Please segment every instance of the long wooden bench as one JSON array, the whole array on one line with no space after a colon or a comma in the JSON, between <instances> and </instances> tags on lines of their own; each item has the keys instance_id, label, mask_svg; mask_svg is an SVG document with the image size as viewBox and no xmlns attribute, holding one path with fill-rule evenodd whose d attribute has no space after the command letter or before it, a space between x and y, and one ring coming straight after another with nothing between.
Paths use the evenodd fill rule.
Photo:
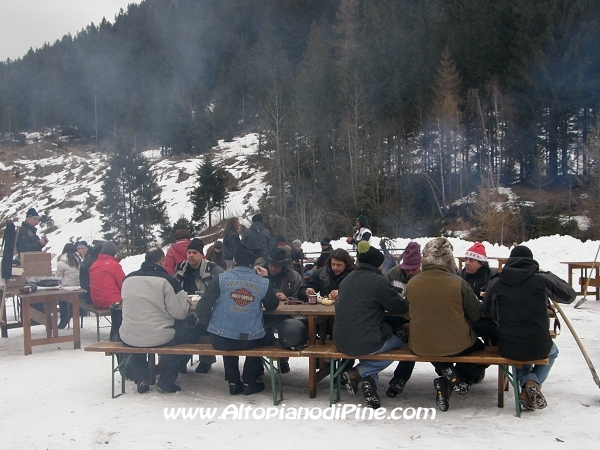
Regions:
<instances>
[{"instance_id":1,"label":"long wooden bench","mask_svg":"<svg viewBox=\"0 0 600 450\"><path fill-rule=\"evenodd\" d=\"M92 304L80 302L80 310L85 310L95 315L96 316L97 334L97 341L100 342L100 317L106 317L109 324L111 323L110 318L111 314L110 309L106 308L98 308ZM83 315L81 315L81 327L83 327Z\"/></svg>"},{"instance_id":2,"label":"long wooden bench","mask_svg":"<svg viewBox=\"0 0 600 450\"><path fill-rule=\"evenodd\" d=\"M521 411L518 397L519 389L516 367L525 364L549 364L549 358L530 361L517 361L508 359L501 356L497 347L488 347L484 350L474 352L468 355L444 357L427 357L415 355L408 347L393 350L383 353L365 355L361 357L349 356L339 352L332 342L328 341L325 345L312 345L302 351L302 356L330 359L330 406L340 400L340 381L342 373L348 360L355 359L385 360L419 362L430 362L473 363L488 365L498 365L498 407L504 407L504 391L508 389L509 382L513 387L517 417L520 417Z\"/></svg>"},{"instance_id":3,"label":"long wooden bench","mask_svg":"<svg viewBox=\"0 0 600 450\"><path fill-rule=\"evenodd\" d=\"M143 353L148 354L149 368L153 377L155 355L173 355L228 356L246 356L261 357L266 371L271 379L273 402L276 406L283 398L283 387L278 358L291 357L300 357L302 352L283 349L278 345L258 347L254 349L235 351L229 351L217 350L209 344L183 344L175 346L142 348L138 347L129 347L120 342L107 342L103 341L86 346L83 350L93 352L104 352L106 356L112 356L112 394L113 398L125 393L125 370L121 370L121 394L115 395L115 374L120 368L124 368L128 358L122 358L120 363L117 363L117 354ZM273 363L275 358L277 364Z\"/></svg>"}]
</instances>

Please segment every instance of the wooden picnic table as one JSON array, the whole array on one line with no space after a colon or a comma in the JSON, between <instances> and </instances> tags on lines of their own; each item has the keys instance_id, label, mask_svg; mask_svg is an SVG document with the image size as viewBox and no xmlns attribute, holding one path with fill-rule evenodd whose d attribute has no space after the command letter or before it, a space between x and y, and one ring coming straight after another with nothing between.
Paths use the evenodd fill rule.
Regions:
<instances>
[{"instance_id":1,"label":"wooden picnic table","mask_svg":"<svg viewBox=\"0 0 600 450\"><path fill-rule=\"evenodd\" d=\"M575 290L578 295L584 295L583 291L587 280L589 278L588 288L593 287L595 291L596 300L600 300L600 277L599 262L559 262L562 264L566 264L568 267L568 282ZM580 277L577 283L579 287L573 284L573 271L578 270L580 271Z\"/></svg>"},{"instance_id":2,"label":"wooden picnic table","mask_svg":"<svg viewBox=\"0 0 600 450\"><path fill-rule=\"evenodd\" d=\"M24 345L24 354L28 355L32 353L32 346L66 342L73 342L75 350L81 348L79 317L79 294L85 292L83 289L71 290L62 289L42 290L38 290L32 293L26 294L16 292L12 292L9 287L6 293L7 297L11 296L18 297L22 309L21 320L14 324L7 324L12 328L19 327L23 327ZM57 327L58 317L58 301L65 301L72 304L73 323L72 334L61 336ZM46 327L46 337L42 338L32 339L31 332L32 320ZM34 304L43 305L43 311L33 308Z\"/></svg>"},{"instance_id":3,"label":"wooden picnic table","mask_svg":"<svg viewBox=\"0 0 600 450\"><path fill-rule=\"evenodd\" d=\"M263 316L303 316L307 318L308 324L308 338L307 345L311 345L324 344L328 337L328 333L332 325L335 312L334 305L311 304L305 303L292 305L281 302L276 310L263 310ZM329 374L329 365L317 358L310 357L309 360L309 392L310 398L316 398L316 387L317 383ZM197 301L193 301L190 310L195 310Z\"/></svg>"},{"instance_id":4,"label":"wooden picnic table","mask_svg":"<svg viewBox=\"0 0 600 450\"><path fill-rule=\"evenodd\" d=\"M328 337L328 333L332 326L335 310L334 305L310 304L307 303L295 305L291 305L281 302L277 309L269 311L264 310L262 315L269 316L285 315L300 316L305 316L308 321L308 338L307 345L320 345L324 344ZM318 382L329 375L329 364L320 358L309 357L309 394L310 398L316 398L316 386Z\"/></svg>"}]
</instances>

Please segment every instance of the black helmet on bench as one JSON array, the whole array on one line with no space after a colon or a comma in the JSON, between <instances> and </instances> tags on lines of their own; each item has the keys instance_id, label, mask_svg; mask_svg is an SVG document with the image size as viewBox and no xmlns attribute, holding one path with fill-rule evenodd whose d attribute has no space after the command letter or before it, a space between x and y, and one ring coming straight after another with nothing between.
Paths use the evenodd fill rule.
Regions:
<instances>
[{"instance_id":1,"label":"black helmet on bench","mask_svg":"<svg viewBox=\"0 0 600 450\"><path fill-rule=\"evenodd\" d=\"M308 330L306 325L301 321L297 319L285 319L277 327L279 342L282 348L297 350L304 348L308 339Z\"/></svg>"}]
</instances>

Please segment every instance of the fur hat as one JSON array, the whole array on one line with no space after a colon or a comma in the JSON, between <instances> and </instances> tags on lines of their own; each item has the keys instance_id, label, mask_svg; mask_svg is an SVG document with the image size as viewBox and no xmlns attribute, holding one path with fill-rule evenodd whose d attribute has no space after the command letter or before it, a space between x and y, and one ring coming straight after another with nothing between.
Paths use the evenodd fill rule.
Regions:
<instances>
[{"instance_id":1,"label":"fur hat","mask_svg":"<svg viewBox=\"0 0 600 450\"><path fill-rule=\"evenodd\" d=\"M26 213L26 219L30 218L31 217L38 217L39 219L39 215L37 212L34 208L29 208Z\"/></svg>"},{"instance_id":2,"label":"fur hat","mask_svg":"<svg viewBox=\"0 0 600 450\"><path fill-rule=\"evenodd\" d=\"M486 253L485 248L481 242L475 242L475 244L468 249L465 254L465 257L468 258L483 262L488 262Z\"/></svg>"},{"instance_id":3,"label":"fur hat","mask_svg":"<svg viewBox=\"0 0 600 450\"><path fill-rule=\"evenodd\" d=\"M367 225L367 217L363 215L359 215L356 219L356 221L358 221L362 227L366 227Z\"/></svg>"},{"instance_id":4,"label":"fur hat","mask_svg":"<svg viewBox=\"0 0 600 450\"><path fill-rule=\"evenodd\" d=\"M405 249L402 255L402 261L399 268L406 270L412 270L420 267L422 258L420 253L419 244L416 242L410 242Z\"/></svg>"},{"instance_id":5,"label":"fur hat","mask_svg":"<svg viewBox=\"0 0 600 450\"><path fill-rule=\"evenodd\" d=\"M191 239L188 245L186 250L195 250L202 254L203 254L204 243L201 239L197 238L193 238L195 239Z\"/></svg>"},{"instance_id":6,"label":"fur hat","mask_svg":"<svg viewBox=\"0 0 600 450\"><path fill-rule=\"evenodd\" d=\"M253 216L251 220L253 223L256 222L262 222L263 220L263 218L261 214L257 214Z\"/></svg>"},{"instance_id":7,"label":"fur hat","mask_svg":"<svg viewBox=\"0 0 600 450\"><path fill-rule=\"evenodd\" d=\"M430 240L425 246L422 253L422 265L432 264L442 266L452 273L456 273L457 271L456 265L453 254L453 248L450 242L445 238L441 237Z\"/></svg>"},{"instance_id":8,"label":"fur hat","mask_svg":"<svg viewBox=\"0 0 600 450\"><path fill-rule=\"evenodd\" d=\"M117 248L115 244L111 241L105 241L102 245L102 250L101 248L100 254L107 254L114 257L117 253Z\"/></svg>"},{"instance_id":9,"label":"fur hat","mask_svg":"<svg viewBox=\"0 0 600 450\"><path fill-rule=\"evenodd\" d=\"M237 265L246 266L252 266L258 257L262 256L262 252L260 249L252 248L247 247L244 243L239 243L235 248L234 252L233 259Z\"/></svg>"},{"instance_id":10,"label":"fur hat","mask_svg":"<svg viewBox=\"0 0 600 450\"><path fill-rule=\"evenodd\" d=\"M517 257L525 257L533 259L533 255L531 250L528 247L520 245L513 248L510 254L510 258Z\"/></svg>"},{"instance_id":11,"label":"fur hat","mask_svg":"<svg viewBox=\"0 0 600 450\"><path fill-rule=\"evenodd\" d=\"M373 247L366 241L360 241L358 245L358 262L362 263L366 263L378 268L383 264L385 258L382 252Z\"/></svg>"},{"instance_id":12,"label":"fur hat","mask_svg":"<svg viewBox=\"0 0 600 450\"><path fill-rule=\"evenodd\" d=\"M288 266L291 262L286 256L286 251L281 248L274 248L269 251L267 258L267 264L284 267Z\"/></svg>"}]
</instances>

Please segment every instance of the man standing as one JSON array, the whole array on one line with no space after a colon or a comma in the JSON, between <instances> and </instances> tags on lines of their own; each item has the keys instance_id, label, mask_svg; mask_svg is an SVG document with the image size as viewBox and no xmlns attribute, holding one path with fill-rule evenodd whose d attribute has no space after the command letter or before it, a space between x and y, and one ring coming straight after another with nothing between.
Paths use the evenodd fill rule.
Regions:
<instances>
[{"instance_id":1,"label":"man standing","mask_svg":"<svg viewBox=\"0 0 600 450\"><path fill-rule=\"evenodd\" d=\"M189 243L187 247L187 260L181 262L176 266L174 275L188 295L203 295L209 283L219 274L225 272L218 265L203 258L203 253L204 243L199 238L194 238ZM198 365L195 370L196 373L209 373L212 364L217 360L214 356L201 356Z\"/></svg>"},{"instance_id":2,"label":"man standing","mask_svg":"<svg viewBox=\"0 0 600 450\"><path fill-rule=\"evenodd\" d=\"M41 251L48 242L48 238L45 236L40 239L37 235L37 231L36 227L40 220L39 215L34 208L30 208L26 213L26 220L23 221L19 229L16 241L16 249L18 254L25 252Z\"/></svg>"},{"instance_id":3,"label":"man standing","mask_svg":"<svg viewBox=\"0 0 600 450\"><path fill-rule=\"evenodd\" d=\"M257 214L252 217L252 225L244 231L241 242L249 248L259 248L262 252L261 256L266 259L270 245L271 235L269 231L265 227L263 223L263 219L261 214Z\"/></svg>"},{"instance_id":4,"label":"man standing","mask_svg":"<svg viewBox=\"0 0 600 450\"><path fill-rule=\"evenodd\" d=\"M102 245L101 251L96 260L91 266L89 270L90 288L90 296L93 304L99 308L109 308L112 304L120 301L122 285L125 275L119 261L116 257L117 251L116 245L110 241L105 241Z\"/></svg>"},{"instance_id":5,"label":"man standing","mask_svg":"<svg viewBox=\"0 0 600 450\"><path fill-rule=\"evenodd\" d=\"M372 235L371 230L367 226L367 218L363 215L359 215L356 220L355 227L355 231L352 237L349 236L347 239L347 243L353 245L353 249L356 249L359 242L364 240L368 242Z\"/></svg>"},{"instance_id":6,"label":"man standing","mask_svg":"<svg viewBox=\"0 0 600 450\"><path fill-rule=\"evenodd\" d=\"M165 253L160 248L150 248L146 254L145 259L139 270L128 275L124 280L122 290L123 306L120 333L121 340L127 345L134 347L155 347L176 345L186 343L197 343L199 338L195 332L183 326L177 325L175 320L183 320L188 316L190 303L187 294L174 278L170 276L164 268L165 260ZM175 382L181 367L187 364L190 355L169 355L162 369L159 381L156 386L161 392L172 393L182 390ZM146 354L132 353L129 360L129 365L139 394L149 391L149 372Z\"/></svg>"},{"instance_id":7,"label":"man standing","mask_svg":"<svg viewBox=\"0 0 600 450\"><path fill-rule=\"evenodd\" d=\"M510 256L499 275L493 278L485 296L484 313L497 324L499 349L502 356L519 361L549 358L549 365L524 365L517 372L521 391L519 398L522 410L544 409L548 404L541 389L558 354L558 349L550 335L547 307L549 295L553 301L564 303L572 303L576 297L575 291L569 284L550 272L540 270L538 262L534 260L531 250L525 246L517 246L512 249Z\"/></svg>"},{"instance_id":8,"label":"man standing","mask_svg":"<svg viewBox=\"0 0 600 450\"><path fill-rule=\"evenodd\" d=\"M250 249L240 242L234 250L233 268L229 271L219 274L210 284L195 309L201 326L206 324L212 346L219 350L247 350L258 346L272 344L274 338L272 333L268 333L264 330L262 307L268 310L275 310L279 303L267 279L257 275L252 267L256 259L262 252L258 249ZM246 357L241 378L238 364L240 359L235 356L224 356L225 377L228 382L231 395L243 394L248 395L264 390L265 384L257 381L262 368L261 357Z\"/></svg>"}]
</instances>

